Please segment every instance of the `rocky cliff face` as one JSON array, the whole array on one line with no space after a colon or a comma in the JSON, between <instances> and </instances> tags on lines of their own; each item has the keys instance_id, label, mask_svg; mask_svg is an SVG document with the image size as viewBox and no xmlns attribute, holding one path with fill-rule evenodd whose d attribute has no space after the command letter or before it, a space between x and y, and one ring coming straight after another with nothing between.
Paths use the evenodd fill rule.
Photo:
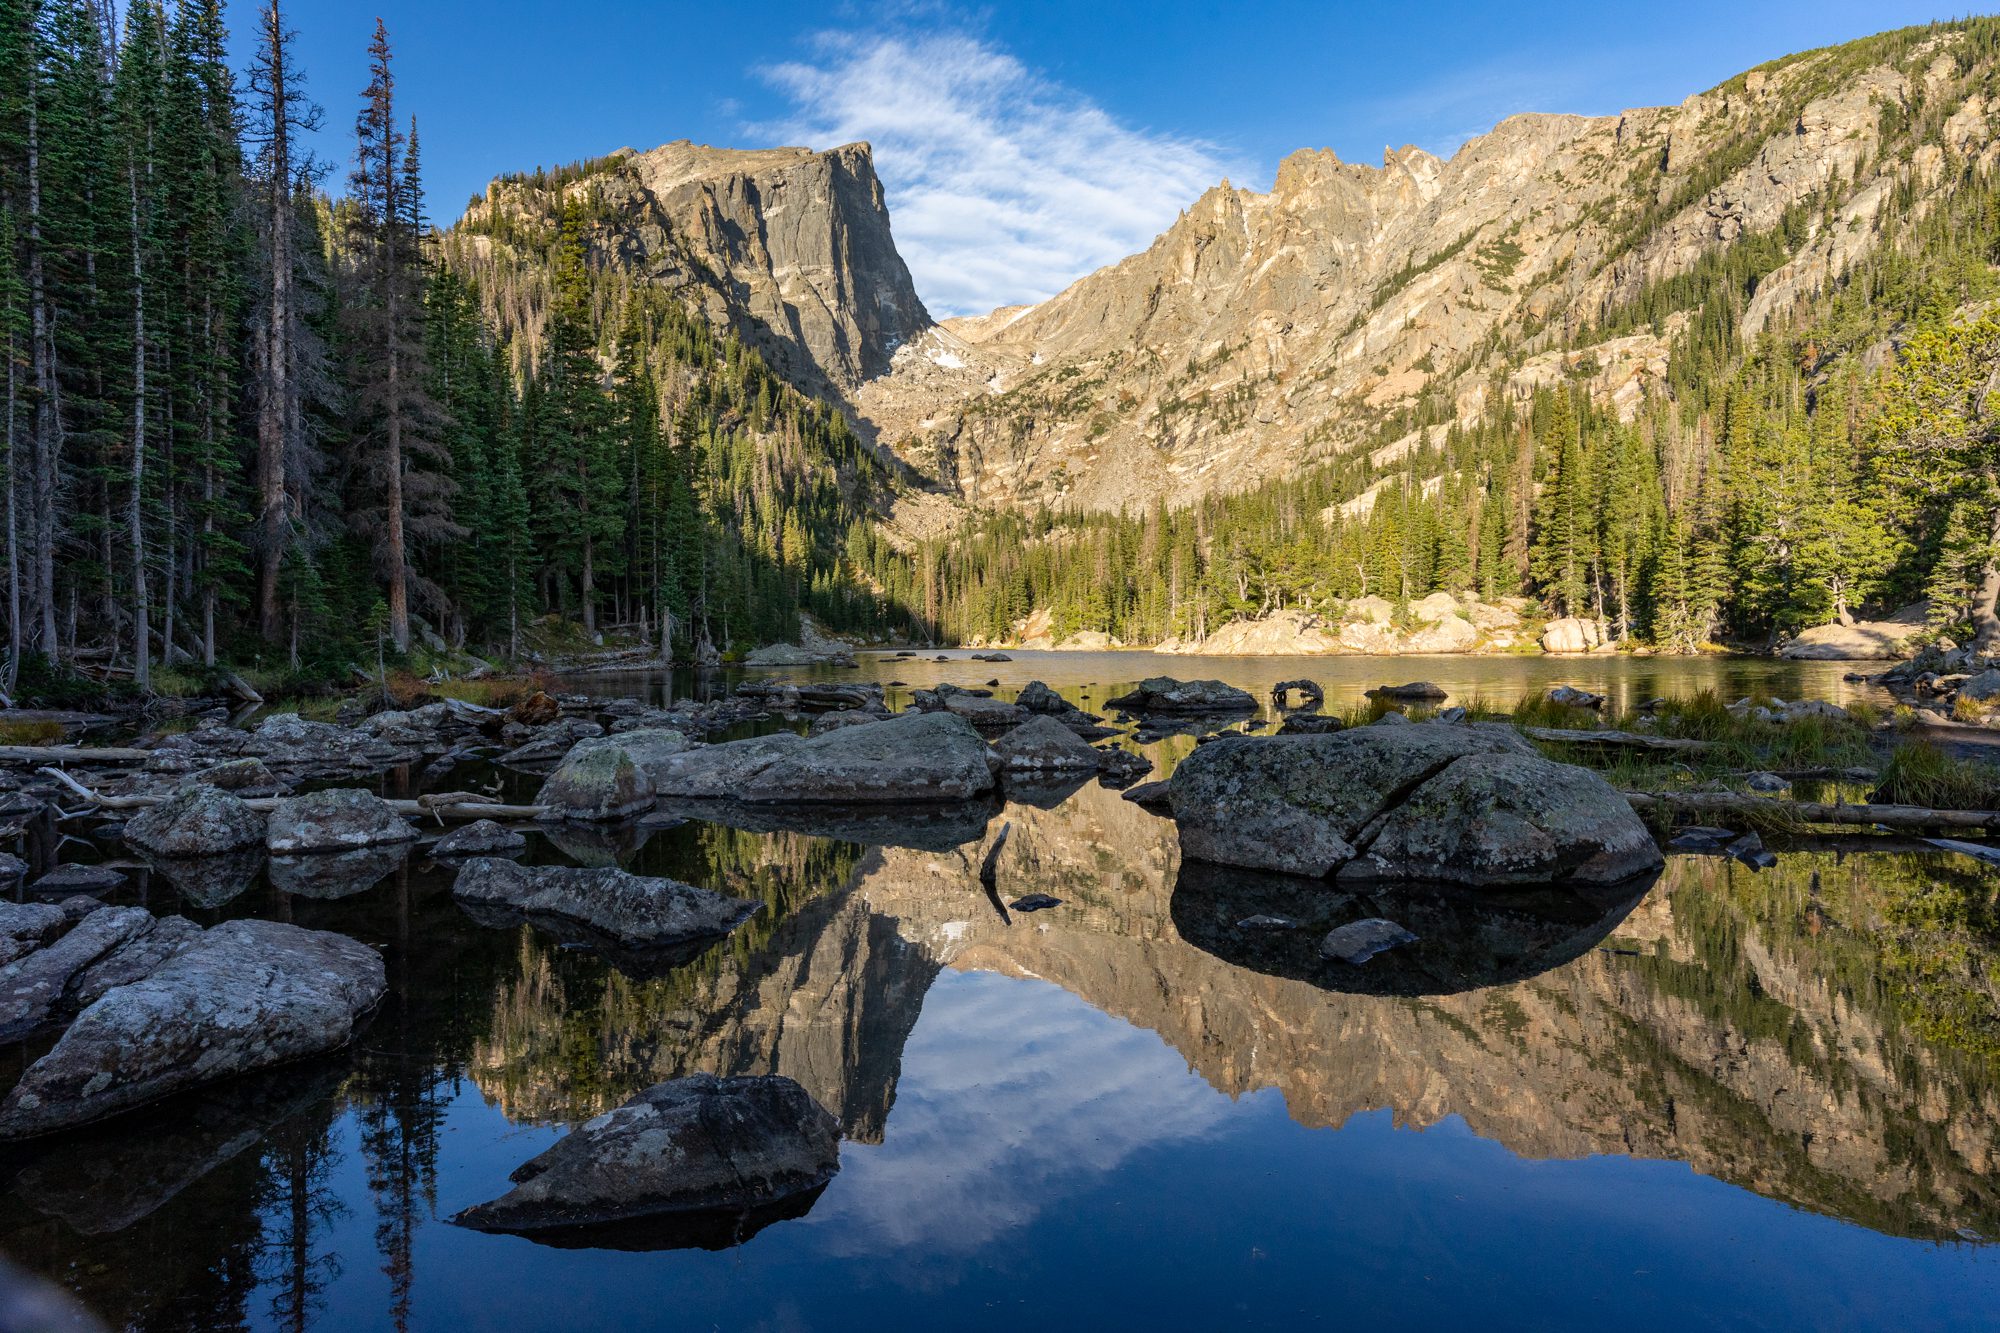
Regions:
<instances>
[{"instance_id":1,"label":"rocky cliff face","mask_svg":"<svg viewBox=\"0 0 2000 1333\"><path fill-rule=\"evenodd\" d=\"M884 374L896 349L932 324L893 241L884 195L867 143L820 152L797 147L739 152L678 141L645 153L620 152L580 173L497 180L469 210L447 241L456 260L471 272L532 273L540 263L536 245L566 202L580 200L590 221L592 261L629 281L666 287L702 311L718 331L733 331L798 387L841 400L864 380ZM536 340L541 313L530 300L500 304L497 313Z\"/></svg>"},{"instance_id":2,"label":"rocky cliff face","mask_svg":"<svg viewBox=\"0 0 2000 1333\"><path fill-rule=\"evenodd\" d=\"M1953 30L1915 42L1880 39L1778 61L1674 107L1638 109L1614 117L1515 116L1443 160L1414 147L1386 153L1380 168L1342 162L1329 151L1302 150L1284 161L1268 194L1223 184L1209 191L1145 252L1087 277L1044 304L936 326L897 351L891 372L862 388L857 410L898 453L970 502L999 505L1060 501L1105 510L1235 489L1380 437L1395 412L1428 401L1433 421L1477 416L1492 392L1523 394L1557 374L1577 374L1628 415L1663 374L1673 326L1664 321L1608 339L1596 331L1651 284L1688 271L1705 257L1789 223L1807 238L1758 287L1738 323L1752 337L1885 238L1885 204L1900 189L1922 197L1951 185L1956 160L1990 168L1998 151L1983 89L1993 73ZM1916 122L1936 127L1916 136L1884 129Z\"/></svg>"}]
</instances>

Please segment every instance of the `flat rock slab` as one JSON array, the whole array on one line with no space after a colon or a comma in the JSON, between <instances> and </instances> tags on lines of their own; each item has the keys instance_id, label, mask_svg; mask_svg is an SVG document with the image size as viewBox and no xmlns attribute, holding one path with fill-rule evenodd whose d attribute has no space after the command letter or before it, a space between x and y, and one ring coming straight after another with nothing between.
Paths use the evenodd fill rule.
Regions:
<instances>
[{"instance_id":1,"label":"flat rock slab","mask_svg":"<svg viewBox=\"0 0 2000 1333\"><path fill-rule=\"evenodd\" d=\"M1388 949L1416 943L1419 937L1397 923L1381 918L1368 918L1340 926L1329 932L1321 943L1320 952L1323 957L1358 966Z\"/></svg>"},{"instance_id":2,"label":"flat rock slab","mask_svg":"<svg viewBox=\"0 0 2000 1333\"><path fill-rule=\"evenodd\" d=\"M17 1041L35 1032L53 1019L73 976L152 928L153 916L142 908L104 908L91 914L53 941L0 970L0 1042Z\"/></svg>"},{"instance_id":3,"label":"flat rock slab","mask_svg":"<svg viewBox=\"0 0 2000 1333\"><path fill-rule=\"evenodd\" d=\"M789 733L700 747L670 757L654 781L662 796L777 804L869 804L961 801L993 790L1000 761L971 722L947 712L902 714L871 725L844 728L806 739Z\"/></svg>"},{"instance_id":4,"label":"flat rock slab","mask_svg":"<svg viewBox=\"0 0 2000 1333\"><path fill-rule=\"evenodd\" d=\"M610 866L592 869L550 866L523 866L500 858L485 857L468 860L459 871L452 892L461 903L581 927L590 935L629 949L663 949L725 937L763 908L762 902L725 896L669 879L639 877Z\"/></svg>"},{"instance_id":5,"label":"flat rock slab","mask_svg":"<svg viewBox=\"0 0 2000 1333\"><path fill-rule=\"evenodd\" d=\"M62 866L39 877L29 886L33 892L46 895L65 894L91 894L107 892L120 888L125 882L125 876L115 868L99 865L72 864Z\"/></svg>"},{"instance_id":6,"label":"flat rock slab","mask_svg":"<svg viewBox=\"0 0 2000 1333\"><path fill-rule=\"evenodd\" d=\"M1166 676L1144 679L1130 692L1107 701L1108 706L1138 712L1192 713L1198 714L1257 711L1257 699L1245 691L1218 680L1180 681Z\"/></svg>"},{"instance_id":7,"label":"flat rock slab","mask_svg":"<svg viewBox=\"0 0 2000 1333\"><path fill-rule=\"evenodd\" d=\"M527 1233L599 1226L670 1214L759 1209L822 1187L839 1169L840 1124L797 1083L779 1076L723 1078L700 1074L656 1085L614 1110L584 1124L511 1174L517 1186L503 1197L462 1211L453 1221L477 1230Z\"/></svg>"},{"instance_id":8,"label":"flat rock slab","mask_svg":"<svg viewBox=\"0 0 2000 1333\"><path fill-rule=\"evenodd\" d=\"M143 980L109 990L79 1016L50 1052L34 1063L0 1106L0 1138L27 1138L94 1121L206 1083L331 1050L350 1040L358 1020L375 1005L387 988L382 960L373 949L342 935L268 921L231 921L215 927Z\"/></svg>"}]
</instances>

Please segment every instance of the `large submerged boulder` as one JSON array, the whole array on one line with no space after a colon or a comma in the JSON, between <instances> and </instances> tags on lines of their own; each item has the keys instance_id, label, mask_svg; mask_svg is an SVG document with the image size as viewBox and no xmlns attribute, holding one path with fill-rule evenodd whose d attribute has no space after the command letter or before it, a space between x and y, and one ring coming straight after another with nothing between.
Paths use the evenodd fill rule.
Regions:
<instances>
[{"instance_id":1,"label":"large submerged boulder","mask_svg":"<svg viewBox=\"0 0 2000 1333\"><path fill-rule=\"evenodd\" d=\"M1102 759L1101 754L1055 717L1044 714L1037 714L998 739L993 747L1005 769L1015 772L1097 771Z\"/></svg>"},{"instance_id":2,"label":"large submerged boulder","mask_svg":"<svg viewBox=\"0 0 2000 1333\"><path fill-rule=\"evenodd\" d=\"M323 790L281 800L268 818L265 845L272 853L300 853L347 850L413 841L419 836L416 829L378 796L360 789L345 788Z\"/></svg>"},{"instance_id":3,"label":"large submerged boulder","mask_svg":"<svg viewBox=\"0 0 2000 1333\"><path fill-rule=\"evenodd\" d=\"M498 1199L464 1210L453 1221L484 1231L534 1232L603 1225L665 1215L764 1208L821 1188L839 1170L840 1123L794 1081L775 1075L726 1078L701 1073L653 1086L614 1110L584 1124L511 1174L517 1187Z\"/></svg>"},{"instance_id":4,"label":"large submerged boulder","mask_svg":"<svg viewBox=\"0 0 2000 1333\"><path fill-rule=\"evenodd\" d=\"M83 1011L51 1050L32 1065L0 1106L0 1138L26 1138L101 1119L199 1085L323 1052L347 1043L359 1019L382 997L386 983L383 962L374 950L348 937L270 921L231 921L213 928L142 980L110 989Z\"/></svg>"},{"instance_id":5,"label":"large submerged boulder","mask_svg":"<svg viewBox=\"0 0 2000 1333\"><path fill-rule=\"evenodd\" d=\"M951 712L908 713L869 725L845 728L806 738L787 733L701 747L672 756L657 783L663 796L730 799L756 803L819 803L858 804L963 800L993 790L999 762L974 725Z\"/></svg>"},{"instance_id":6,"label":"large submerged boulder","mask_svg":"<svg viewBox=\"0 0 2000 1333\"><path fill-rule=\"evenodd\" d=\"M459 871L452 892L461 903L486 912L551 923L561 932L579 927L586 938L636 950L661 950L725 937L763 907L761 901L729 897L669 879L636 876L614 867L524 866L502 858L482 857L468 860Z\"/></svg>"},{"instance_id":7,"label":"large submerged boulder","mask_svg":"<svg viewBox=\"0 0 2000 1333\"><path fill-rule=\"evenodd\" d=\"M1545 759L1508 727L1426 725L1360 728L1324 735L1225 738L1199 748L1175 771L1168 792L1188 859L1320 878L1427 879L1485 886L1542 883L1611 884L1660 865L1661 855L1644 825L1612 787L1593 772Z\"/></svg>"}]
</instances>

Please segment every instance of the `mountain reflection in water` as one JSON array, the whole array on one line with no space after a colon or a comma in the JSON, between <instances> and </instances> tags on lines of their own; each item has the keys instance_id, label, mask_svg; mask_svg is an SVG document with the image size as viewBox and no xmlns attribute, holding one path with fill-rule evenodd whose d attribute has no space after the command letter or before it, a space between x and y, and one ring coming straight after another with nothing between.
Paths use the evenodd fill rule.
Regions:
<instances>
[{"instance_id":1,"label":"mountain reflection in water","mask_svg":"<svg viewBox=\"0 0 2000 1333\"><path fill-rule=\"evenodd\" d=\"M946 1317L959 1324L1297 1323L1328 1316L1427 1324L1476 1307L1506 1324L1725 1323L1974 1327L2000 1305L2000 1231L2000 999L1988 962L2000 934L1993 874L1962 857L1793 849L1762 875L1718 858L1673 858L1659 881L1593 897L1341 890L1181 864L1172 826L1092 782L1068 795L913 821L901 835L880 819L728 816L531 852L532 859L612 860L768 903L735 937L661 976L632 976L529 925L482 929L452 903L448 877L420 859L286 892L266 870L239 894L157 876L139 882L155 911L284 917L382 945L393 991L356 1050L0 1157L0 1250L73 1286L110 1321L142 1327L582 1327L653 1320L665 1291L686 1323L857 1327ZM847 1135L841 1175L791 1215L730 1229L577 1238L605 1248L559 1249L445 1224L563 1130L664 1079L699 1070L791 1076L839 1118ZM1327 927L1370 914L1397 919L1421 939L1356 968L1317 959ZM1005 824L997 896L1049 893L1062 907L1010 918L994 909L978 869ZM1244 932L1234 923L1261 911L1300 919L1298 932Z\"/></svg>"}]
</instances>

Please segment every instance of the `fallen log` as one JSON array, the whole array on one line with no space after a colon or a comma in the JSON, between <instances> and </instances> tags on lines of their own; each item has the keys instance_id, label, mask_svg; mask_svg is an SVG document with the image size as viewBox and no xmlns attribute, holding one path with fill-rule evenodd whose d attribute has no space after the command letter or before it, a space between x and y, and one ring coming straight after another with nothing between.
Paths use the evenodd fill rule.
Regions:
<instances>
[{"instance_id":1,"label":"fallen log","mask_svg":"<svg viewBox=\"0 0 2000 1333\"><path fill-rule=\"evenodd\" d=\"M1949 828L1953 829L2000 828L2000 811L1954 810L1888 804L1803 802L1730 793L1658 793L1622 792L1630 804L1641 814L1657 810L1700 816L1720 815L1789 823L1876 826L1893 829Z\"/></svg>"},{"instance_id":2,"label":"fallen log","mask_svg":"<svg viewBox=\"0 0 2000 1333\"><path fill-rule=\"evenodd\" d=\"M0 745L0 763L30 763L39 765L47 763L112 764L143 763L154 757L154 751L125 747L41 746Z\"/></svg>"},{"instance_id":3,"label":"fallen log","mask_svg":"<svg viewBox=\"0 0 2000 1333\"><path fill-rule=\"evenodd\" d=\"M1647 735L1625 731L1573 729L1524 726L1519 729L1532 740L1568 744L1588 744L1678 752L1700 752L1714 749L1714 744L1708 741Z\"/></svg>"},{"instance_id":4,"label":"fallen log","mask_svg":"<svg viewBox=\"0 0 2000 1333\"><path fill-rule=\"evenodd\" d=\"M465 799L446 804L420 797L416 800L386 799L385 803L396 813L408 817L465 820L490 819L497 821L523 822L542 819L550 809L542 805L510 805L478 799ZM168 799L166 795L103 795L85 786L70 775L54 768L42 768L40 772L64 785L71 793L101 809L113 811L139 810L149 808ZM245 798L244 804L253 811L267 814L275 810L284 797Z\"/></svg>"}]
</instances>

